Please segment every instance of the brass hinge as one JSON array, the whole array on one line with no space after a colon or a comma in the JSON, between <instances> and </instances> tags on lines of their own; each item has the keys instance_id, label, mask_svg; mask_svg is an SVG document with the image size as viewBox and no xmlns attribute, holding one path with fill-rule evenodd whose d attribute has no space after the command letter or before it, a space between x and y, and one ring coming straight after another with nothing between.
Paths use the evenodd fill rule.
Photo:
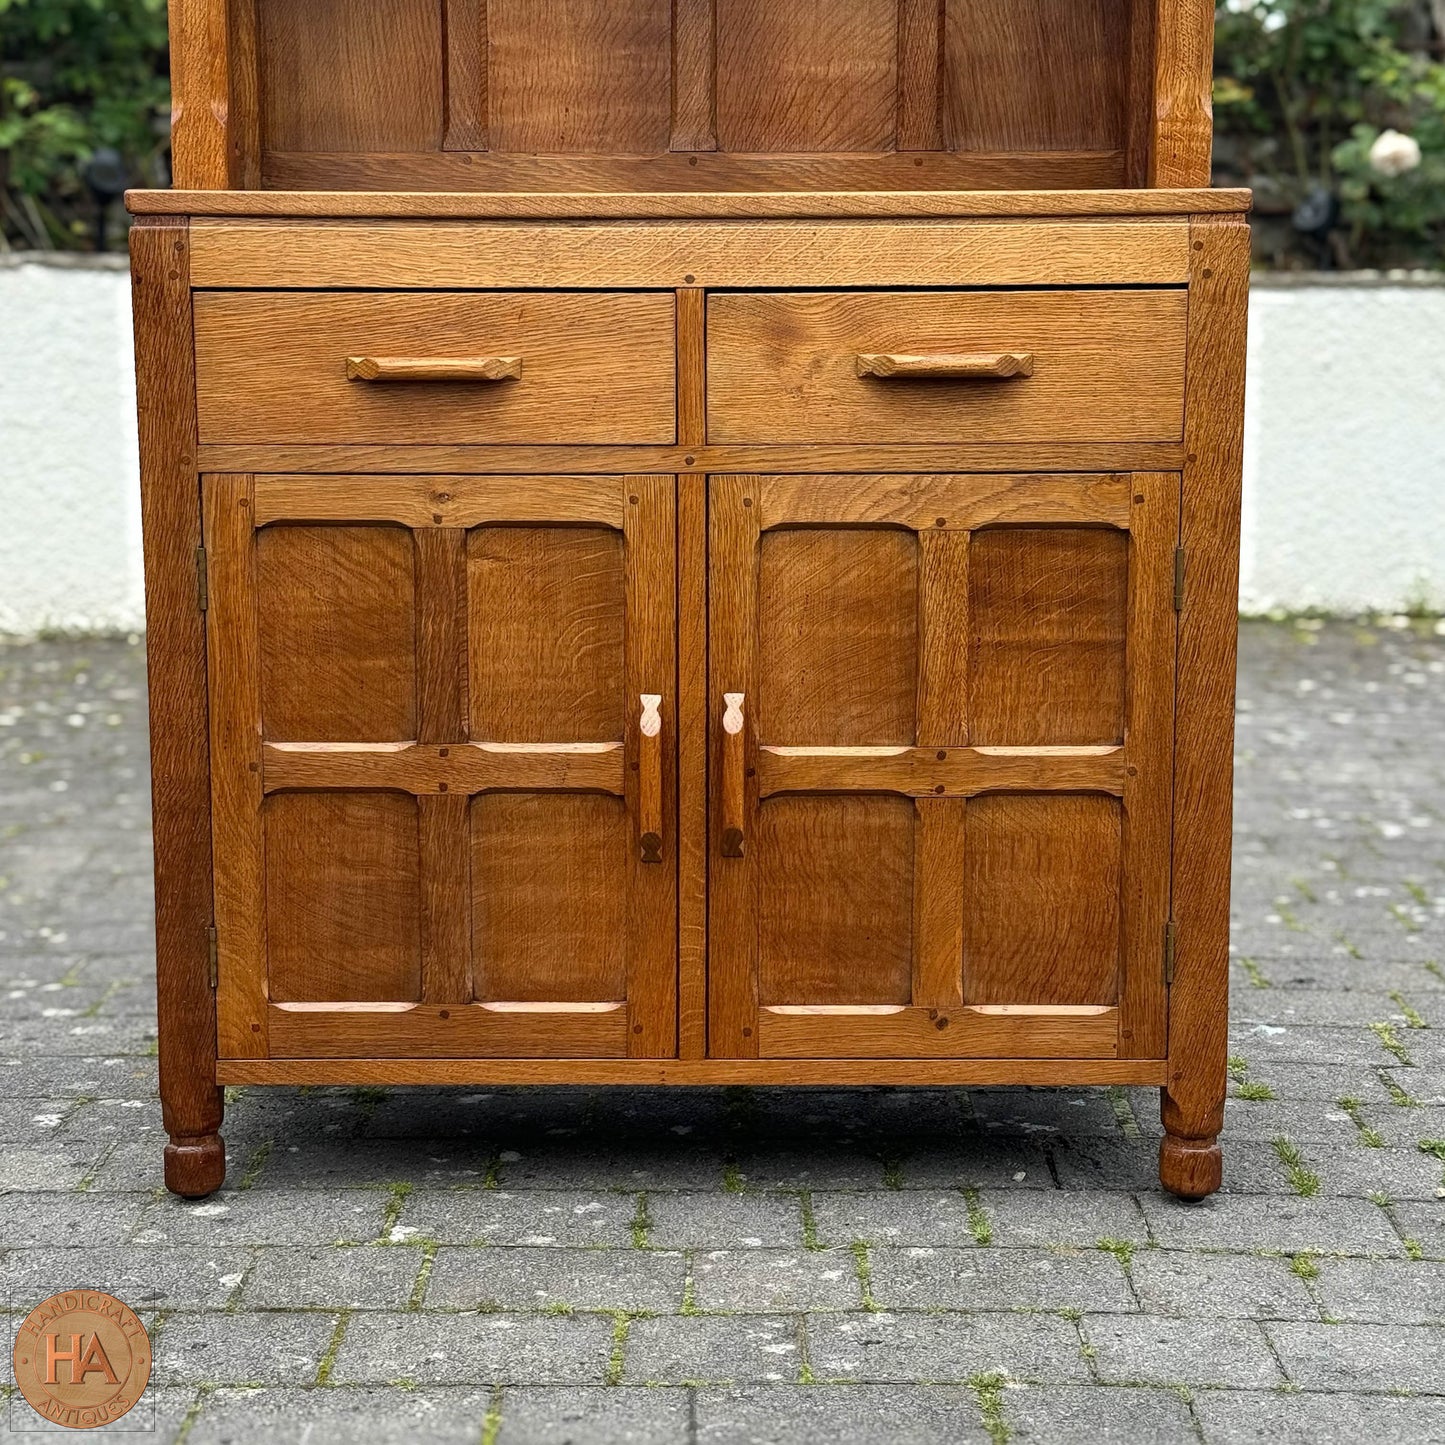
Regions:
<instances>
[{"instance_id":1,"label":"brass hinge","mask_svg":"<svg viewBox=\"0 0 1445 1445\"><path fill-rule=\"evenodd\" d=\"M214 991L218 986L218 939L216 926L212 925L207 927L208 955L208 967L209 985Z\"/></svg>"},{"instance_id":2,"label":"brass hinge","mask_svg":"<svg viewBox=\"0 0 1445 1445\"><path fill-rule=\"evenodd\" d=\"M1184 600L1186 557L1185 549L1181 546L1176 548L1174 556L1174 583L1173 604L1176 612L1182 612Z\"/></svg>"},{"instance_id":3,"label":"brass hinge","mask_svg":"<svg viewBox=\"0 0 1445 1445\"><path fill-rule=\"evenodd\" d=\"M196 565L198 606L200 611L205 612L208 608L208 578L207 555L204 545L196 548Z\"/></svg>"},{"instance_id":4,"label":"brass hinge","mask_svg":"<svg viewBox=\"0 0 1445 1445\"><path fill-rule=\"evenodd\" d=\"M1164 979L1166 986L1172 986L1174 979L1176 943L1176 923L1172 919L1165 925L1164 940L1164 953L1163 957Z\"/></svg>"}]
</instances>

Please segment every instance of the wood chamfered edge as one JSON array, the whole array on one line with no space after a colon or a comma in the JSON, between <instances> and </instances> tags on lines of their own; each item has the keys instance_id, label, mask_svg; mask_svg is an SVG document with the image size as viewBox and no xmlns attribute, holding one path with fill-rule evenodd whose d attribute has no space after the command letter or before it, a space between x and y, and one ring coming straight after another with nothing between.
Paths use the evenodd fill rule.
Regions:
<instances>
[{"instance_id":1,"label":"wood chamfered edge","mask_svg":"<svg viewBox=\"0 0 1445 1445\"><path fill-rule=\"evenodd\" d=\"M1157 189L998 191L696 192L506 192L218 191L137 189L126 193L126 204L133 215L174 214L197 216L324 218L507 218L511 219L714 218L928 217L1174 215L1248 212L1253 200L1247 189Z\"/></svg>"},{"instance_id":2,"label":"wood chamfered edge","mask_svg":"<svg viewBox=\"0 0 1445 1445\"><path fill-rule=\"evenodd\" d=\"M330 1059L221 1059L215 1072L218 1084L352 1085L621 1084L723 1085L732 1084L827 1086L870 1084L927 1085L1161 1085L1168 1067L1165 1060L1117 1059L650 1059L534 1059L334 1058Z\"/></svg>"}]
</instances>

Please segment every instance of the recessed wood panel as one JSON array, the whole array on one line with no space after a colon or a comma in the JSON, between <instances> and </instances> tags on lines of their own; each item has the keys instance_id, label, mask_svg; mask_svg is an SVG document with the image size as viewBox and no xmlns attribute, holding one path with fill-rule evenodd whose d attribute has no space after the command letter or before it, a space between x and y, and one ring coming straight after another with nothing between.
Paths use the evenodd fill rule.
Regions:
<instances>
[{"instance_id":1,"label":"recessed wood panel","mask_svg":"<svg viewBox=\"0 0 1445 1445\"><path fill-rule=\"evenodd\" d=\"M914 739L918 660L918 543L915 533L898 529L828 528L781 528L762 535L759 590L759 738L769 744L826 746L911 743Z\"/></svg>"},{"instance_id":2,"label":"recessed wood panel","mask_svg":"<svg viewBox=\"0 0 1445 1445\"><path fill-rule=\"evenodd\" d=\"M442 38L439 0L259 0L260 82L263 144L267 150L326 152L414 152L438 150L442 136Z\"/></svg>"},{"instance_id":3,"label":"recessed wood panel","mask_svg":"<svg viewBox=\"0 0 1445 1445\"><path fill-rule=\"evenodd\" d=\"M897 90L897 4L891 0L716 0L717 79L716 84L717 137L720 150L738 152L878 151L893 149Z\"/></svg>"},{"instance_id":4,"label":"recessed wood panel","mask_svg":"<svg viewBox=\"0 0 1445 1445\"><path fill-rule=\"evenodd\" d=\"M269 526L255 534L263 736L272 741L381 742L415 738L415 569L413 533L397 526Z\"/></svg>"},{"instance_id":5,"label":"recessed wood panel","mask_svg":"<svg viewBox=\"0 0 1445 1445\"><path fill-rule=\"evenodd\" d=\"M483 527L469 533L467 558L472 735L479 740L507 742L600 742L621 740L624 728L624 645L625 599L624 545L622 533L609 528L559 527Z\"/></svg>"},{"instance_id":6,"label":"recessed wood panel","mask_svg":"<svg viewBox=\"0 0 1445 1445\"><path fill-rule=\"evenodd\" d=\"M265 913L269 996L272 1002L411 1001L421 998L421 948L417 802L408 795L377 792L317 792L274 795L263 806L266 868Z\"/></svg>"},{"instance_id":7,"label":"recessed wood panel","mask_svg":"<svg viewBox=\"0 0 1445 1445\"><path fill-rule=\"evenodd\" d=\"M618 797L584 794L530 795L498 793L474 798L471 811L473 922L473 967L476 996L481 1001L604 1002L626 998L626 892L630 830L625 803Z\"/></svg>"},{"instance_id":8,"label":"recessed wood panel","mask_svg":"<svg viewBox=\"0 0 1445 1445\"><path fill-rule=\"evenodd\" d=\"M1104 795L997 795L970 799L965 814L964 1002L970 1004L1108 1005L1118 1001L1121 958L1122 817L1119 800Z\"/></svg>"},{"instance_id":9,"label":"recessed wood panel","mask_svg":"<svg viewBox=\"0 0 1445 1445\"><path fill-rule=\"evenodd\" d=\"M759 1000L763 1005L906 1004L911 1000L914 846L914 806L908 799L874 796L782 796L765 800L759 809L754 849L760 890L759 945Z\"/></svg>"},{"instance_id":10,"label":"recessed wood panel","mask_svg":"<svg viewBox=\"0 0 1445 1445\"><path fill-rule=\"evenodd\" d=\"M961 151L1020 151L1119 150L1125 145L1126 121L1125 101L1130 65L1130 0L946 0L945 44L942 71L942 111L946 146Z\"/></svg>"},{"instance_id":11,"label":"recessed wood panel","mask_svg":"<svg viewBox=\"0 0 1445 1445\"><path fill-rule=\"evenodd\" d=\"M1126 532L1110 528L1058 527L984 529L972 535L969 562L969 742L977 747L1116 743L1123 742L1129 541Z\"/></svg>"},{"instance_id":12,"label":"recessed wood panel","mask_svg":"<svg viewBox=\"0 0 1445 1445\"><path fill-rule=\"evenodd\" d=\"M549 0L491 0L487 6L489 141L493 150L536 153L642 154L666 150L669 143L671 8L668 0Z\"/></svg>"}]
</instances>

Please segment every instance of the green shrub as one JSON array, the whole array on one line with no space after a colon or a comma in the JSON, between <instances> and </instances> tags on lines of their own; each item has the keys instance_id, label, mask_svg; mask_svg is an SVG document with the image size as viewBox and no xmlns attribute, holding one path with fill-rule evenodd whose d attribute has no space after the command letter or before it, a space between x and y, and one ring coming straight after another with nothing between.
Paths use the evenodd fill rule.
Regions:
<instances>
[{"instance_id":1,"label":"green shrub","mask_svg":"<svg viewBox=\"0 0 1445 1445\"><path fill-rule=\"evenodd\" d=\"M1445 37L1445 3L1437 0L1225 0L1217 8L1215 104L1216 118L1216 179L1256 186L1262 217L1289 211L1315 187L1324 187L1338 198L1341 222L1331 238L1334 260L1340 265L1445 264L1445 67L1437 57ZM1419 163L1394 175L1374 146L1388 130L1409 138L1404 143L1389 137L1410 161L1409 139L1419 146Z\"/></svg>"},{"instance_id":2,"label":"green shrub","mask_svg":"<svg viewBox=\"0 0 1445 1445\"><path fill-rule=\"evenodd\" d=\"M165 0L0 0L0 206L3 210L3 236L8 245L31 248L74 248L91 244L97 207L84 178L84 167L99 147L117 150L133 183L165 183L169 101Z\"/></svg>"}]
</instances>

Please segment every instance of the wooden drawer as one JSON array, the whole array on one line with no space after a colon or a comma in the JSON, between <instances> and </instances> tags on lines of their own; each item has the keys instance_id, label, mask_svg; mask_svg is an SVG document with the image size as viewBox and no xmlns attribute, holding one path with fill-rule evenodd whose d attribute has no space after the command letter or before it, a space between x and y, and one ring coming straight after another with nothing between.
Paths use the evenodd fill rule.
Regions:
<instances>
[{"instance_id":1,"label":"wooden drawer","mask_svg":"<svg viewBox=\"0 0 1445 1445\"><path fill-rule=\"evenodd\" d=\"M798 292L713 295L708 302L708 440L713 443L868 443L1024 441L1159 442L1180 440L1183 420L1186 293L1180 289L973 292ZM1012 375L948 375L950 371L992 369Z\"/></svg>"},{"instance_id":2,"label":"wooden drawer","mask_svg":"<svg viewBox=\"0 0 1445 1445\"><path fill-rule=\"evenodd\" d=\"M194 299L199 440L203 443L670 443L675 437L675 325L672 293L495 292L483 293L334 293L208 292ZM349 377L350 357L390 361L383 373L418 371L425 380ZM481 379L477 370L521 373Z\"/></svg>"}]
</instances>

